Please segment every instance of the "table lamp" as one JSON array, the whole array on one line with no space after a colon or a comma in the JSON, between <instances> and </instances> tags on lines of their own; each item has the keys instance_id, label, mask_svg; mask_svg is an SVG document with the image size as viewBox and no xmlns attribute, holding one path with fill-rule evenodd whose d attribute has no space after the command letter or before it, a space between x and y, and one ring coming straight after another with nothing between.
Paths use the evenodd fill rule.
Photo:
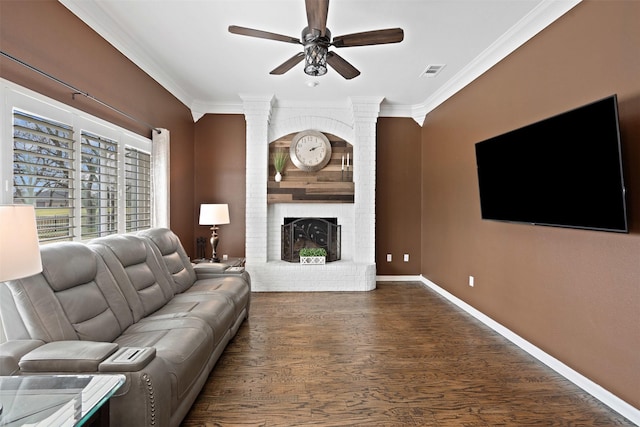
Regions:
<instances>
[{"instance_id":1,"label":"table lamp","mask_svg":"<svg viewBox=\"0 0 640 427\"><path fill-rule=\"evenodd\" d=\"M42 269L36 223L35 210L32 205L0 205L0 282L27 277L39 273Z\"/></svg>"},{"instance_id":2,"label":"table lamp","mask_svg":"<svg viewBox=\"0 0 640 427\"><path fill-rule=\"evenodd\" d=\"M226 204L201 204L200 208L199 225L210 225L212 233L210 238L210 242L212 247L212 262L220 262L216 255L216 249L219 241L219 237L217 233L218 225L230 223L228 205Z\"/></svg>"},{"instance_id":3,"label":"table lamp","mask_svg":"<svg viewBox=\"0 0 640 427\"><path fill-rule=\"evenodd\" d=\"M12 280L30 276L42 272L42 267L38 239L35 212L33 205L0 205L0 282ZM0 416L4 407L0 401Z\"/></svg>"}]
</instances>

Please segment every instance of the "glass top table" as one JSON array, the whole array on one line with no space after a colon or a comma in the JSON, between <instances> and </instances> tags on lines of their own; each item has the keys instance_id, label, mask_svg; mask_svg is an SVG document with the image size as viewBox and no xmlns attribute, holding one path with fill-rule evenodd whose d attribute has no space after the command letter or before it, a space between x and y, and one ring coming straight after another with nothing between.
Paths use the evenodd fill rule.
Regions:
<instances>
[{"instance_id":1,"label":"glass top table","mask_svg":"<svg viewBox=\"0 0 640 427\"><path fill-rule=\"evenodd\" d=\"M87 421L95 419L94 415L102 409L107 411L106 415L108 418L108 400L125 381L124 375L32 375L28 376L10 376L0 377L0 426L36 426L40 427L77 426L86 425Z\"/></svg>"}]
</instances>

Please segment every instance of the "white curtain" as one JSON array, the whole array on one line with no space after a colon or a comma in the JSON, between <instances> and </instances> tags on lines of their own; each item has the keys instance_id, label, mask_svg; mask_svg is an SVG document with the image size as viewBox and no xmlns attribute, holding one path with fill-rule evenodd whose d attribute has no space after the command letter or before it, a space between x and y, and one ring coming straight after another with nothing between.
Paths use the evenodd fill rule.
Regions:
<instances>
[{"instance_id":1,"label":"white curtain","mask_svg":"<svg viewBox=\"0 0 640 427\"><path fill-rule=\"evenodd\" d=\"M170 228L170 186L169 182L170 170L170 132L166 129L159 129L159 132L152 130L152 174L153 172L152 199L153 206L152 213L152 226Z\"/></svg>"}]
</instances>

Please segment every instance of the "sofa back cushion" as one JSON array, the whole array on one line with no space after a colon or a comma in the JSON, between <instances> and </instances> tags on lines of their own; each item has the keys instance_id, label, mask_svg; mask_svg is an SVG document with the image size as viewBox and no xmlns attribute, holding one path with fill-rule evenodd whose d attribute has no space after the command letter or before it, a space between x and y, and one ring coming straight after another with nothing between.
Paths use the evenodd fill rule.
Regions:
<instances>
[{"instance_id":1,"label":"sofa back cushion","mask_svg":"<svg viewBox=\"0 0 640 427\"><path fill-rule=\"evenodd\" d=\"M132 324L133 319L126 301L100 257L83 244L74 242L61 242L41 246L41 253L43 270L40 274L7 283L21 320L30 337L48 342L63 340L112 341Z\"/></svg>"},{"instance_id":2,"label":"sofa back cushion","mask_svg":"<svg viewBox=\"0 0 640 427\"><path fill-rule=\"evenodd\" d=\"M18 307L15 302L13 294L6 282L2 282L0 285L0 318L6 340L31 340L31 336L20 314Z\"/></svg>"},{"instance_id":3,"label":"sofa back cushion","mask_svg":"<svg viewBox=\"0 0 640 427\"><path fill-rule=\"evenodd\" d=\"M8 340L21 339L34 339L49 342L61 340L77 340L78 336L51 288L42 274L38 274L24 278L3 283L8 289L16 310L12 313L20 317L14 320L8 317L9 311L5 311L3 306L2 320L5 326L6 335ZM16 330L11 326L17 325Z\"/></svg>"},{"instance_id":4,"label":"sofa back cushion","mask_svg":"<svg viewBox=\"0 0 640 427\"><path fill-rule=\"evenodd\" d=\"M186 253L178 237L170 229L164 228L154 228L138 232L139 235L147 239L151 244L161 262L162 266L172 278L172 284L176 293L182 293L191 287L196 280L196 274Z\"/></svg>"},{"instance_id":5,"label":"sofa back cushion","mask_svg":"<svg viewBox=\"0 0 640 427\"><path fill-rule=\"evenodd\" d=\"M129 305L135 322L156 311L166 304L175 294L167 276L158 261L149 244L145 239L132 235L112 235L92 240L88 245L100 255L120 288Z\"/></svg>"}]
</instances>

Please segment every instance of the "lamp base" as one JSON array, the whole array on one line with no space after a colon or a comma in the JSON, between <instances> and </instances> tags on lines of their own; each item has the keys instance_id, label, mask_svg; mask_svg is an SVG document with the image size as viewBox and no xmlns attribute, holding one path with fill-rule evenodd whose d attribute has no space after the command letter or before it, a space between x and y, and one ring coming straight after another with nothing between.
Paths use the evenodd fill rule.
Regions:
<instances>
[{"instance_id":1,"label":"lamp base","mask_svg":"<svg viewBox=\"0 0 640 427\"><path fill-rule=\"evenodd\" d=\"M220 229L215 225L214 225L210 228L212 232L210 239L210 243L212 247L212 259L211 257L212 262L218 262L220 261L217 256L216 253L217 246L219 241L219 238L217 234L217 230Z\"/></svg>"}]
</instances>

